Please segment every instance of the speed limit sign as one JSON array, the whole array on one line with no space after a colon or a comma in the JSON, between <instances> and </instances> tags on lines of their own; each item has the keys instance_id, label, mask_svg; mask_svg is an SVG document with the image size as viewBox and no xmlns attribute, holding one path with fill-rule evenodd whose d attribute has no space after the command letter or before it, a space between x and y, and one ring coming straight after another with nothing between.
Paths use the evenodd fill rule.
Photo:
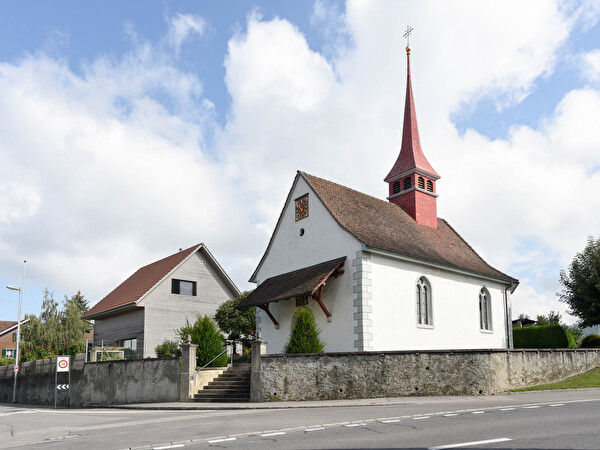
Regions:
<instances>
[{"instance_id":1,"label":"speed limit sign","mask_svg":"<svg viewBox=\"0 0 600 450\"><path fill-rule=\"evenodd\" d=\"M57 364L56 371L59 372L69 372L69 368L70 358L69 356L58 356L57 359Z\"/></svg>"}]
</instances>

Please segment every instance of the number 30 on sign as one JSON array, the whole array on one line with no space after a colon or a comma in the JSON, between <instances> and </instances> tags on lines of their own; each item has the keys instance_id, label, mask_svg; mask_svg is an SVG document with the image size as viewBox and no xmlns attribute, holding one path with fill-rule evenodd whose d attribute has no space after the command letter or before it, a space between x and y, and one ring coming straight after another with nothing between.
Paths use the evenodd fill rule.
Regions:
<instances>
[{"instance_id":1,"label":"number 30 on sign","mask_svg":"<svg viewBox=\"0 0 600 450\"><path fill-rule=\"evenodd\" d=\"M70 357L68 356L58 356L57 358L57 362L56 371L59 372L67 372L69 371Z\"/></svg>"}]
</instances>

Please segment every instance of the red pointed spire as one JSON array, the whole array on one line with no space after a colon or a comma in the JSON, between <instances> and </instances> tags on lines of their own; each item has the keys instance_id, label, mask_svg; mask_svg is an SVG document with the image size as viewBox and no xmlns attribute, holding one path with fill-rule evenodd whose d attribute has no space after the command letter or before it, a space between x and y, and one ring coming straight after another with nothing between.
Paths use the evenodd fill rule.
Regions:
<instances>
[{"instance_id":1,"label":"red pointed spire","mask_svg":"<svg viewBox=\"0 0 600 450\"><path fill-rule=\"evenodd\" d=\"M419 169L435 179L439 179L440 177L427 160L422 150L419 135L415 105L412 90L410 63L410 47L407 47L407 84L403 127L401 149L400 153L393 167L387 176L384 181L389 182L390 179L414 169Z\"/></svg>"},{"instance_id":2,"label":"red pointed spire","mask_svg":"<svg viewBox=\"0 0 600 450\"><path fill-rule=\"evenodd\" d=\"M435 183L440 177L427 160L422 150L418 129L415 105L412 89L410 66L410 47L407 45L407 86L401 148L400 153L393 167L384 181L389 183L389 195L388 200L403 208L419 223L433 227L437 227L437 213Z\"/></svg>"}]
</instances>

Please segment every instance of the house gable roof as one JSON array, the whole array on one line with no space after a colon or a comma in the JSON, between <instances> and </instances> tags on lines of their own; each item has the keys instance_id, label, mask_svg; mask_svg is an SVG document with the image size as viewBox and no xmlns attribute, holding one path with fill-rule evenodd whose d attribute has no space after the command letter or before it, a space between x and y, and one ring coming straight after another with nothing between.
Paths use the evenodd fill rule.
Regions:
<instances>
[{"instance_id":1,"label":"house gable roof","mask_svg":"<svg viewBox=\"0 0 600 450\"><path fill-rule=\"evenodd\" d=\"M0 336L1 336L12 331L17 329L17 321L0 321ZM28 318L26 319L21 320L21 326L22 326L30 320Z\"/></svg>"},{"instance_id":2,"label":"house gable roof","mask_svg":"<svg viewBox=\"0 0 600 450\"><path fill-rule=\"evenodd\" d=\"M178 252L141 268L132 275L83 315L83 319L91 319L136 305L167 277L199 250L204 250L210 261L216 268L224 280L235 294L239 295L239 290L224 271L204 245L202 243Z\"/></svg>"},{"instance_id":3,"label":"house gable roof","mask_svg":"<svg viewBox=\"0 0 600 450\"><path fill-rule=\"evenodd\" d=\"M320 178L298 171L287 201L300 176L304 179L342 229L346 230L369 249L380 250L403 256L410 259L447 267L492 278L516 286L517 280L497 270L484 261L475 251L445 220L438 218L437 228L419 224L407 213L397 205ZM263 256L250 281L254 281L257 273L273 243L274 232ZM280 214L276 230L282 220Z\"/></svg>"}]
</instances>

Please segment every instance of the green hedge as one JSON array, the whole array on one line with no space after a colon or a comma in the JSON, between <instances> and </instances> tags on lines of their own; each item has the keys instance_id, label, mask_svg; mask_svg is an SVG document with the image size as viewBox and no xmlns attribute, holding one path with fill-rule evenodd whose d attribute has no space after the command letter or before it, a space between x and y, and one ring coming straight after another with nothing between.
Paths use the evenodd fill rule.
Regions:
<instances>
[{"instance_id":1,"label":"green hedge","mask_svg":"<svg viewBox=\"0 0 600 450\"><path fill-rule=\"evenodd\" d=\"M582 339L581 346L583 348L600 348L600 336L596 334L591 334Z\"/></svg>"},{"instance_id":2,"label":"green hedge","mask_svg":"<svg viewBox=\"0 0 600 450\"><path fill-rule=\"evenodd\" d=\"M539 326L533 326L513 329L514 348L572 348L576 347L576 343L572 334L565 330L559 325L543 325Z\"/></svg>"}]
</instances>

